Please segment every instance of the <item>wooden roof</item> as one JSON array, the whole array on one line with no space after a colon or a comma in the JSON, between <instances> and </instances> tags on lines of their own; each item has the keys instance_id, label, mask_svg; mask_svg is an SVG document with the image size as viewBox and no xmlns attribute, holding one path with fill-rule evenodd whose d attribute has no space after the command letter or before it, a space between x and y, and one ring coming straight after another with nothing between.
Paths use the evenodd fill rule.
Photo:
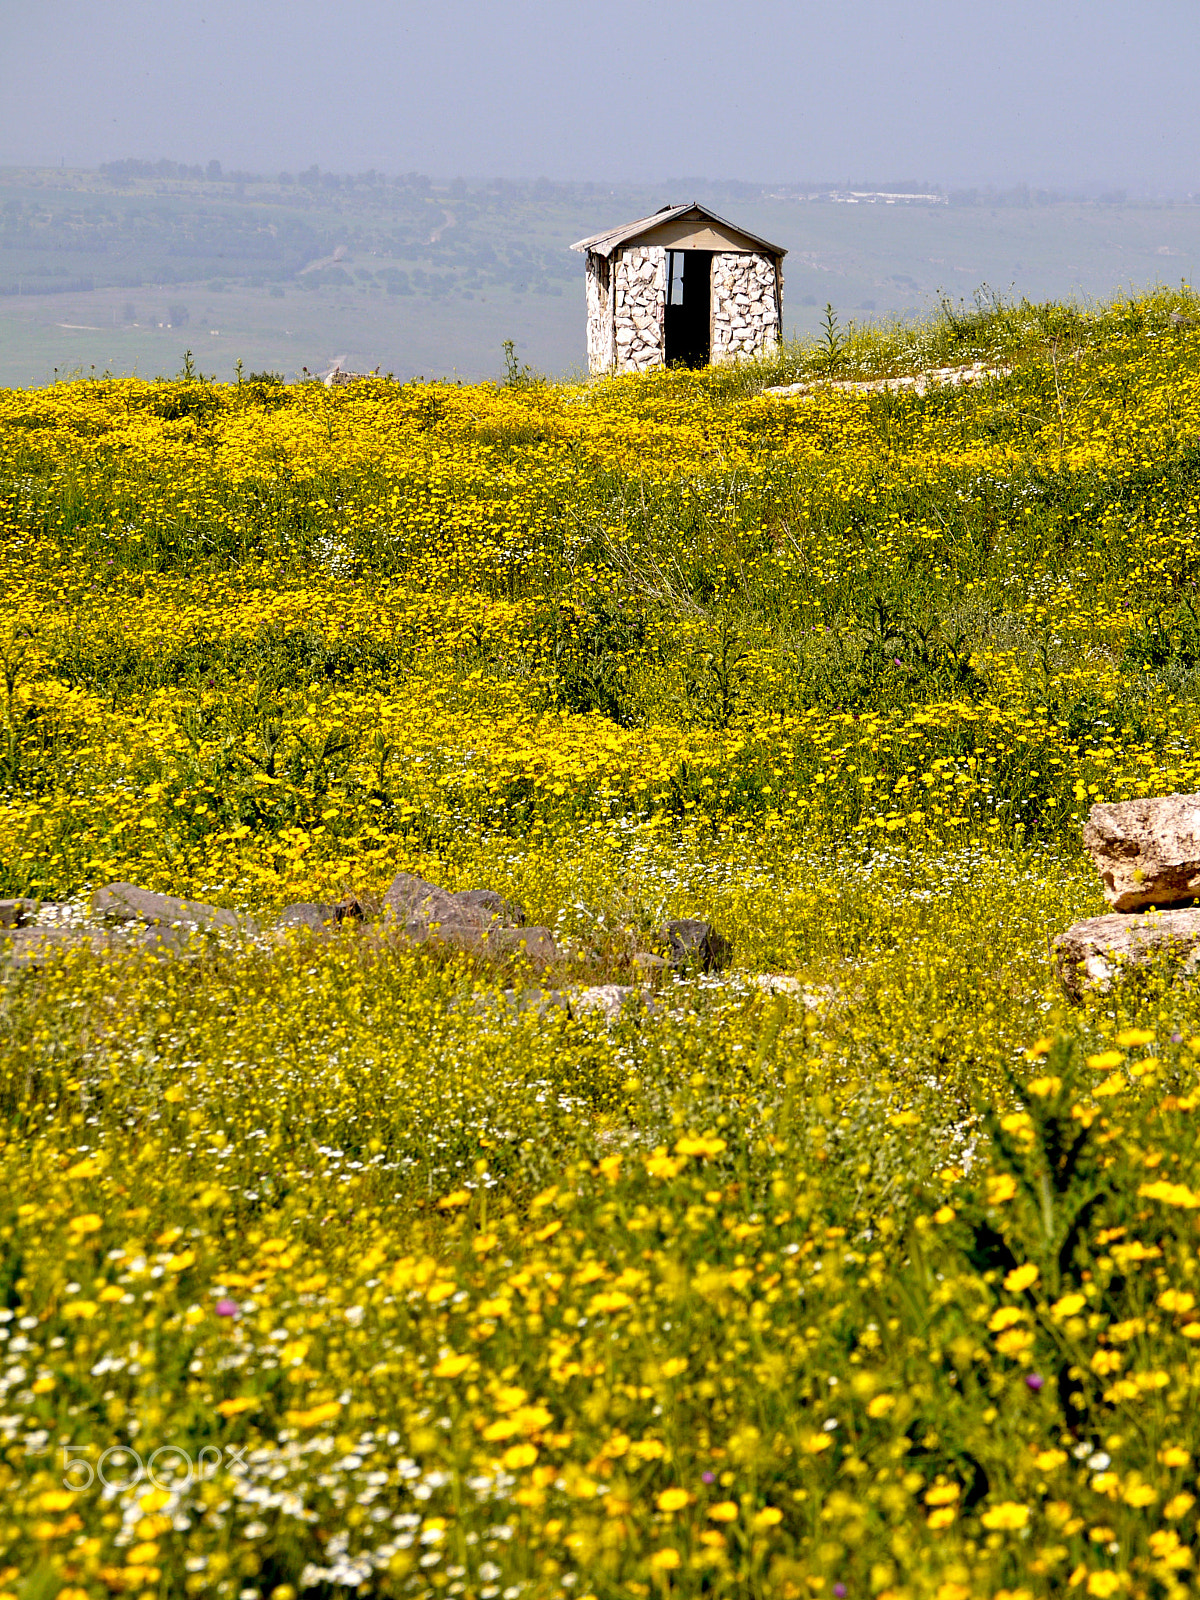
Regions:
<instances>
[{"instance_id":1,"label":"wooden roof","mask_svg":"<svg viewBox=\"0 0 1200 1600\"><path fill-rule=\"evenodd\" d=\"M721 218L707 208L695 202L687 205L664 207L652 216L582 239L571 246L573 250L611 257L620 247L636 242L662 245L669 248L702 248L760 252L778 259L787 253L785 249Z\"/></svg>"}]
</instances>

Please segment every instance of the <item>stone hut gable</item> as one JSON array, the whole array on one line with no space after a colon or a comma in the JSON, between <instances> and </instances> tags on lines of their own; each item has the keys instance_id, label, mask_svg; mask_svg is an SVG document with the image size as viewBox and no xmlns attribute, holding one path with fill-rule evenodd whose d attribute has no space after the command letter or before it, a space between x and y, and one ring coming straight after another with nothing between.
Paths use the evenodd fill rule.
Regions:
<instances>
[{"instance_id":1,"label":"stone hut gable","mask_svg":"<svg viewBox=\"0 0 1200 1600\"><path fill-rule=\"evenodd\" d=\"M779 260L787 253L785 249L729 222L697 203L663 208L652 216L577 241L571 248L579 252L600 254L610 259L623 246L634 242L679 250L698 249L713 251L759 252Z\"/></svg>"},{"instance_id":2,"label":"stone hut gable","mask_svg":"<svg viewBox=\"0 0 1200 1600\"><path fill-rule=\"evenodd\" d=\"M778 342L782 329L782 249L694 203L664 208L653 215L581 240L571 247L586 255L587 344L589 369L592 373L642 371L676 361L696 365L760 354Z\"/></svg>"}]
</instances>

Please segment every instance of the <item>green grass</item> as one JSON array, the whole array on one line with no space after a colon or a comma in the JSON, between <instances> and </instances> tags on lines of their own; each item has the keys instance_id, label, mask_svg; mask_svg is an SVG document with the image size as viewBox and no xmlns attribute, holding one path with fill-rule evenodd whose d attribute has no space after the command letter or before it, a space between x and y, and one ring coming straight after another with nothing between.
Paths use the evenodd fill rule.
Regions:
<instances>
[{"instance_id":1,"label":"green grass","mask_svg":"<svg viewBox=\"0 0 1200 1600\"><path fill-rule=\"evenodd\" d=\"M178 960L77 953L47 970L0 976L0 1597L447 1595L482 1600L1047 1596L1183 1597L1196 1545L1200 995L1163 966L1069 1008L1055 974L1053 935L1104 904L1078 835L1092 799L1198 786L1196 564L1200 358L1166 294L1096 308L990 303L922 325L855 330L836 371L856 377L983 357L1013 369L977 390L763 400L767 381L826 370L811 343L756 368L559 388L81 383L0 396L0 512L7 591L0 823L3 886L76 901L101 879L124 877L256 909L347 890L376 905L393 871L418 871L451 889L491 886L553 928L564 958L544 972L344 935L196 943ZM728 972L657 976L615 1025L560 1001L589 980L623 978L667 917L709 917L734 945ZM168 1447L212 1469L198 1482L157 1457L158 1487L120 1468Z\"/></svg>"}]
</instances>

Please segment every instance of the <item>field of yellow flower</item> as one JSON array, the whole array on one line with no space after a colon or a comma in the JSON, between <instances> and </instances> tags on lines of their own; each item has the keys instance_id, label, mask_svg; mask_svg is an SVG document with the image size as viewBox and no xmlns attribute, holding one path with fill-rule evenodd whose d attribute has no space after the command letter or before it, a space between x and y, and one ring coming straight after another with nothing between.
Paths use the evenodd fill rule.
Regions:
<instances>
[{"instance_id":1,"label":"field of yellow flower","mask_svg":"<svg viewBox=\"0 0 1200 1600\"><path fill-rule=\"evenodd\" d=\"M41 971L0 971L0 1600L363 1595L528 1600L724 1597L949 1600L1192 1593L1200 1452L1200 998L1157 972L1068 1010L1055 985L1049 938L1103 903L1078 839L1093 800L1200 788L1200 340L1169 318L1189 297L1165 293L1099 308L981 306L920 329L857 333L836 351L791 351L772 368L516 386L85 381L0 394L0 894L75 904L116 878L247 910L349 894L375 903L396 871L502 892L555 932L563 961L544 973L336 934L197 943L184 959L76 952ZM667 916L709 917L734 945L730 971L655 978L645 1007L614 1021L540 1004L540 990L637 978L632 958ZM979 360L993 377L920 395L823 384ZM762 388L801 377L812 392L780 399Z\"/></svg>"}]
</instances>

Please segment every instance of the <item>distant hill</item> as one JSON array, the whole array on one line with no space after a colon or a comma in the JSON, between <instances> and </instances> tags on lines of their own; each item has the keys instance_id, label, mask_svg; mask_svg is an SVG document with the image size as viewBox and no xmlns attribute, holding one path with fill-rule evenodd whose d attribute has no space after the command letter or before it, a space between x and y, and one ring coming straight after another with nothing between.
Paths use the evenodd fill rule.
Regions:
<instances>
[{"instance_id":1,"label":"distant hill","mask_svg":"<svg viewBox=\"0 0 1200 1600\"><path fill-rule=\"evenodd\" d=\"M1070 198L1031 189L941 191L915 179L884 183L759 185L688 178L648 187L538 182L437 183L422 174L296 172L270 177L178 163L127 160L93 171L0 168L0 384L45 383L57 370L175 371L186 343L205 366L229 377L235 360L293 375L333 364L389 369L399 376L454 374L472 379L500 372L505 338L535 367L559 374L583 362L582 262L567 247L577 237L679 200L699 199L787 246L785 308L788 332L813 331L828 300L846 321L922 311L941 295L969 297L980 285L1033 298L1111 294L1123 285L1191 279L1200 260L1200 206L1126 203L1120 194Z\"/></svg>"}]
</instances>

